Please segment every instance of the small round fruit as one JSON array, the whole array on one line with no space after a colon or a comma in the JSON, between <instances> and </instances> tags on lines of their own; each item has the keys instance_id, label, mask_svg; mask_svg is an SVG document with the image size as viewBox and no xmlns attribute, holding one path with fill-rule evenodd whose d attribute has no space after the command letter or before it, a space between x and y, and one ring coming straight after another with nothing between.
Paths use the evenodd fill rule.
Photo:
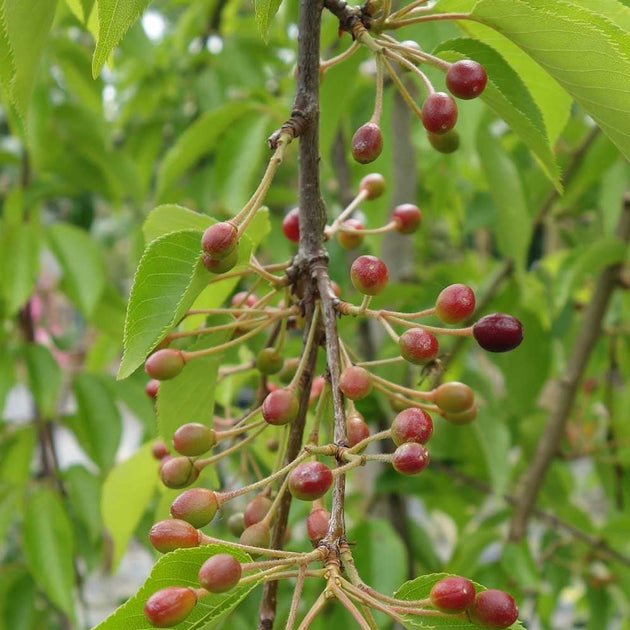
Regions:
<instances>
[{"instance_id":1,"label":"small round fruit","mask_svg":"<svg viewBox=\"0 0 630 630\"><path fill-rule=\"evenodd\" d=\"M434 335L420 327L407 329L399 338L399 345L400 353L403 358L411 363L421 365L435 358L438 352L438 341Z\"/></svg>"},{"instance_id":2,"label":"small round fruit","mask_svg":"<svg viewBox=\"0 0 630 630\"><path fill-rule=\"evenodd\" d=\"M155 459L160 460L164 459L165 457L169 455L169 451L166 445L163 441L159 440L153 444L152 449L152 454Z\"/></svg>"},{"instance_id":3,"label":"small round fruit","mask_svg":"<svg viewBox=\"0 0 630 630\"><path fill-rule=\"evenodd\" d=\"M435 306L435 313L443 323L454 324L462 321L471 316L474 311L476 302L474 293L471 288L463 284L452 284L443 289L438 296Z\"/></svg>"},{"instance_id":4,"label":"small round fruit","mask_svg":"<svg viewBox=\"0 0 630 630\"><path fill-rule=\"evenodd\" d=\"M348 443L350 447L352 447L370 436L370 432L369 427L362 416L357 411L356 413L347 417L346 424Z\"/></svg>"},{"instance_id":5,"label":"small round fruit","mask_svg":"<svg viewBox=\"0 0 630 630\"><path fill-rule=\"evenodd\" d=\"M290 383L294 376L296 372L299 365L300 360L296 357L292 357L284 361L282 368L278 374L278 378L281 382L286 384Z\"/></svg>"},{"instance_id":6,"label":"small round fruit","mask_svg":"<svg viewBox=\"0 0 630 630\"><path fill-rule=\"evenodd\" d=\"M456 104L453 98L449 95L443 92L435 92L427 97L422 108L422 121L426 130L433 133L441 134L451 130L456 124L458 114Z\"/></svg>"},{"instance_id":7,"label":"small round fruit","mask_svg":"<svg viewBox=\"0 0 630 630\"><path fill-rule=\"evenodd\" d=\"M326 380L323 376L319 375L314 378L311 384L311 390L309 394L309 405L314 403L318 400L322 393L326 384Z\"/></svg>"},{"instance_id":8,"label":"small round fruit","mask_svg":"<svg viewBox=\"0 0 630 630\"><path fill-rule=\"evenodd\" d=\"M383 145L383 137L379 125L373 122L368 122L360 127L355 133L352 139L351 148L353 157L358 163L365 164L372 162L380 155Z\"/></svg>"},{"instance_id":9,"label":"small round fruit","mask_svg":"<svg viewBox=\"0 0 630 630\"><path fill-rule=\"evenodd\" d=\"M255 295L246 291L240 291L233 296L231 300L231 306L234 308L250 308L254 306L258 301L258 297ZM240 316L238 313L236 317Z\"/></svg>"},{"instance_id":10,"label":"small round fruit","mask_svg":"<svg viewBox=\"0 0 630 630\"><path fill-rule=\"evenodd\" d=\"M474 404L474 392L470 387L460 382L452 381L441 385L433 391L433 400L438 407L443 411L447 413L455 414L464 412L470 409Z\"/></svg>"},{"instance_id":11,"label":"small round fruit","mask_svg":"<svg viewBox=\"0 0 630 630\"><path fill-rule=\"evenodd\" d=\"M360 191L365 192L365 200L372 200L381 196L385 190L386 186L386 181L383 175L376 173L372 173L365 176L360 180L359 187Z\"/></svg>"},{"instance_id":12,"label":"small round fruit","mask_svg":"<svg viewBox=\"0 0 630 630\"><path fill-rule=\"evenodd\" d=\"M227 257L236 247L238 243L238 228L231 222L227 221L225 222L219 222L212 225L205 230L202 237L202 249L210 258L221 260Z\"/></svg>"},{"instance_id":13,"label":"small round fruit","mask_svg":"<svg viewBox=\"0 0 630 630\"><path fill-rule=\"evenodd\" d=\"M313 501L326 493L332 484L333 478L331 470L324 464L318 461L309 461L298 465L289 475L289 489L291 493L295 498L306 501Z\"/></svg>"},{"instance_id":14,"label":"small round fruit","mask_svg":"<svg viewBox=\"0 0 630 630\"><path fill-rule=\"evenodd\" d=\"M151 529L149 535L150 542L154 548L162 553L167 553L176 549L183 548L187 548L199 546L200 540L200 535L196 528L188 522L177 519L167 519L154 524Z\"/></svg>"},{"instance_id":15,"label":"small round fruit","mask_svg":"<svg viewBox=\"0 0 630 630\"><path fill-rule=\"evenodd\" d=\"M352 400L360 400L366 397L370 394L372 387L372 379L370 374L366 369L359 366L348 366L341 374L339 380L339 388L346 397Z\"/></svg>"},{"instance_id":16,"label":"small round fruit","mask_svg":"<svg viewBox=\"0 0 630 630\"><path fill-rule=\"evenodd\" d=\"M456 425L460 425L467 424L475 420L477 416L478 410L477 405L473 404L472 406L465 410L460 412L442 412L442 417L450 423Z\"/></svg>"},{"instance_id":17,"label":"small round fruit","mask_svg":"<svg viewBox=\"0 0 630 630\"><path fill-rule=\"evenodd\" d=\"M462 612L472 604L475 598L475 586L471 581L463 577L457 576L449 576L438 581L432 588L429 595L432 604L438 609L445 612L454 613L458 613Z\"/></svg>"},{"instance_id":18,"label":"small round fruit","mask_svg":"<svg viewBox=\"0 0 630 630\"><path fill-rule=\"evenodd\" d=\"M156 379L151 379L146 383L145 388L145 392L151 399L156 399L159 389L160 381Z\"/></svg>"},{"instance_id":19,"label":"small round fruit","mask_svg":"<svg viewBox=\"0 0 630 630\"><path fill-rule=\"evenodd\" d=\"M285 216L282 223L282 230L287 239L294 242L299 242L300 237L299 218L299 208L292 208Z\"/></svg>"},{"instance_id":20,"label":"small round fruit","mask_svg":"<svg viewBox=\"0 0 630 630\"><path fill-rule=\"evenodd\" d=\"M261 374L270 375L278 373L282 369L284 362L284 357L278 350L272 347L266 347L259 352L256 358L256 367Z\"/></svg>"},{"instance_id":21,"label":"small round fruit","mask_svg":"<svg viewBox=\"0 0 630 630\"><path fill-rule=\"evenodd\" d=\"M399 233L406 234L414 233L420 225L422 220L422 213L420 209L413 204L402 204L395 207L392 212L392 219L396 225L396 229Z\"/></svg>"},{"instance_id":22,"label":"small round fruit","mask_svg":"<svg viewBox=\"0 0 630 630\"><path fill-rule=\"evenodd\" d=\"M202 262L205 268L212 273L219 274L226 273L235 267L238 261L238 248L235 248L224 257L220 259L214 258L205 252L202 255Z\"/></svg>"},{"instance_id":23,"label":"small round fruit","mask_svg":"<svg viewBox=\"0 0 630 630\"><path fill-rule=\"evenodd\" d=\"M199 472L188 457L174 457L165 462L163 459L163 464L160 469L160 477L165 486L176 489L183 488L191 484L198 478Z\"/></svg>"},{"instance_id":24,"label":"small round fruit","mask_svg":"<svg viewBox=\"0 0 630 630\"><path fill-rule=\"evenodd\" d=\"M239 537L241 536L245 528L244 519L244 513L239 512L233 514L229 517L227 521L227 525L229 530L234 536Z\"/></svg>"},{"instance_id":25,"label":"small round fruit","mask_svg":"<svg viewBox=\"0 0 630 630\"><path fill-rule=\"evenodd\" d=\"M456 152L460 145L460 137L458 132L454 129L441 134L431 133L433 132L427 132L427 137L431 146L439 152L445 154L450 154Z\"/></svg>"},{"instance_id":26,"label":"small round fruit","mask_svg":"<svg viewBox=\"0 0 630 630\"><path fill-rule=\"evenodd\" d=\"M241 535L238 542L243 545L255 547L269 548L271 537L269 526L266 523L262 522L260 523L256 523L246 528Z\"/></svg>"},{"instance_id":27,"label":"small round fruit","mask_svg":"<svg viewBox=\"0 0 630 630\"><path fill-rule=\"evenodd\" d=\"M266 422L273 425L284 425L293 421L297 415L299 410L299 401L293 390L288 388L284 388L273 391L267 395L262 404L262 414Z\"/></svg>"},{"instance_id":28,"label":"small round fruit","mask_svg":"<svg viewBox=\"0 0 630 630\"><path fill-rule=\"evenodd\" d=\"M373 296L380 294L386 287L389 279L389 275L387 267L381 259L371 255L364 255L359 257L352 263L351 270L351 280L357 291L366 295Z\"/></svg>"},{"instance_id":29,"label":"small round fruit","mask_svg":"<svg viewBox=\"0 0 630 630\"><path fill-rule=\"evenodd\" d=\"M219 504L216 494L211 490L204 488L192 488L185 491L175 498L171 505L170 512L173 518L183 520L189 523L196 528L200 528L210 523L218 510Z\"/></svg>"},{"instance_id":30,"label":"small round fruit","mask_svg":"<svg viewBox=\"0 0 630 630\"><path fill-rule=\"evenodd\" d=\"M418 474L427 467L429 460L429 455L427 449L421 444L414 442L408 442L399 446L394 452L392 462L394 469L401 474L410 475Z\"/></svg>"},{"instance_id":31,"label":"small round fruit","mask_svg":"<svg viewBox=\"0 0 630 630\"><path fill-rule=\"evenodd\" d=\"M427 444L433 433L433 423L431 418L428 413L419 408L411 407L400 412L395 418L391 427L391 437L396 446L409 442L416 442L422 444Z\"/></svg>"},{"instance_id":32,"label":"small round fruit","mask_svg":"<svg viewBox=\"0 0 630 630\"><path fill-rule=\"evenodd\" d=\"M244 523L245 527L248 527L263 520L272 505L272 500L265 496L259 495L251 500L247 505L244 512Z\"/></svg>"},{"instance_id":33,"label":"small round fruit","mask_svg":"<svg viewBox=\"0 0 630 630\"><path fill-rule=\"evenodd\" d=\"M330 515L328 511L322 508L316 508L311 511L306 521L307 532L309 540L314 544L316 544L325 537L328 531Z\"/></svg>"},{"instance_id":34,"label":"small round fruit","mask_svg":"<svg viewBox=\"0 0 630 630\"><path fill-rule=\"evenodd\" d=\"M364 226L362 222L356 219L350 218L343 222L337 234L337 239L341 247L348 250L353 249L361 245L364 239L364 235L347 231L343 231L347 228L353 230L363 230Z\"/></svg>"},{"instance_id":35,"label":"small round fruit","mask_svg":"<svg viewBox=\"0 0 630 630\"><path fill-rule=\"evenodd\" d=\"M472 605L468 610L468 614L471 620L477 625L488 628L507 628L518 620L518 608L514 599L507 592L495 589L488 589L478 593Z\"/></svg>"},{"instance_id":36,"label":"small round fruit","mask_svg":"<svg viewBox=\"0 0 630 630\"><path fill-rule=\"evenodd\" d=\"M193 457L201 455L210 450L216 444L216 435L214 431L205 425L200 423L188 423L179 427L175 432L173 436L173 446L176 451L182 455Z\"/></svg>"},{"instance_id":37,"label":"small round fruit","mask_svg":"<svg viewBox=\"0 0 630 630\"><path fill-rule=\"evenodd\" d=\"M180 350L169 348L164 348L153 353L145 360L145 372L151 377L159 381L171 379L180 374L184 367L185 363L185 359L183 354Z\"/></svg>"},{"instance_id":38,"label":"small round fruit","mask_svg":"<svg viewBox=\"0 0 630 630\"><path fill-rule=\"evenodd\" d=\"M241 564L232 554L222 553L213 556L206 560L199 570L198 579L201 586L210 592L215 593L222 593L232 589L240 581L242 573L242 568Z\"/></svg>"},{"instance_id":39,"label":"small round fruit","mask_svg":"<svg viewBox=\"0 0 630 630\"><path fill-rule=\"evenodd\" d=\"M514 349L522 342L523 336L523 327L520 321L516 318L508 314L500 313L493 313L483 317L474 324L473 329L473 336L481 347L486 350L492 352L505 352Z\"/></svg>"},{"instance_id":40,"label":"small round fruit","mask_svg":"<svg viewBox=\"0 0 630 630\"><path fill-rule=\"evenodd\" d=\"M446 85L451 93L461 99L469 100L475 98L481 94L486 87L487 79L487 75L483 66L477 62L467 59L454 62L446 74Z\"/></svg>"},{"instance_id":41,"label":"small round fruit","mask_svg":"<svg viewBox=\"0 0 630 630\"><path fill-rule=\"evenodd\" d=\"M154 627L165 628L175 626L186 619L197 603L197 597L193 589L186 587L171 586L161 589L150 596L145 605L144 610L144 614L147 619Z\"/></svg>"}]
</instances>

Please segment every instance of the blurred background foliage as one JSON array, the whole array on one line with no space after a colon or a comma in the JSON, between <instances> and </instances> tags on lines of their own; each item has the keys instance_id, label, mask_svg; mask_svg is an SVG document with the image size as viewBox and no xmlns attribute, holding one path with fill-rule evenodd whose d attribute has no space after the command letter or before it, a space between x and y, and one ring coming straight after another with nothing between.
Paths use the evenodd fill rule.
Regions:
<instances>
[{"instance_id":1,"label":"blurred background foliage","mask_svg":"<svg viewBox=\"0 0 630 630\"><path fill-rule=\"evenodd\" d=\"M148 443L157 436L154 413L141 370L125 381L116 381L127 294L144 245L142 221L157 204L176 203L220 219L234 215L255 189L268 155L265 139L290 113L294 87L297 2L283 2L264 44L250 3L233 0L157 0L129 30L96 80L90 74L97 21L90 0L58 2L33 51L32 92L25 86L16 102L3 87L0 115L0 477L0 630L90 628L134 592L152 563L146 531L164 513L171 494L160 489ZM444 341L442 362L423 374L395 366L402 384L447 377L471 384L483 402L477 422L460 428L440 423L430 449L438 468L405 480L386 469L354 474L347 512L359 570L367 582L390 593L409 577L444 569L514 593L527 628L630 628L630 501L629 272L613 297L556 459L547 476L538 506L626 556L617 558L573 535L569 528L534 519L527 540L504 544L511 508L504 500L529 461L547 417L598 274L607 265L624 260L625 250L612 237L628 188L628 163L579 106L510 43L476 25L467 33L497 44L538 102L565 183L562 197L524 142L481 101L460 106L461 149L452 155L438 154L388 85L382 122L386 145L378 161L366 167L350 161L349 138L372 115L375 68L364 50L325 73L321 93L323 193L331 213L339 212L364 174L377 169L389 180L386 195L361 207L368 227L382 226L393 203L416 202L424 212L423 228L412 237L367 237L362 251L383 255L396 276L378 304L414 311L431 305L443 286L458 281L473 286L486 311L510 311L525 324L525 344L503 357L485 354L468 342ZM262 262L285 260L295 251L279 229L283 214L296 204L297 154L293 145L267 197L272 228L258 252ZM346 318L340 322L343 336L364 356L391 356L392 341ZM457 25L440 22L410 26L403 34L428 50L464 33ZM330 243L332 276L355 302L347 265L355 256ZM377 393L357 405L373 428L390 422L394 412ZM332 15L324 15L323 50L327 59L349 46ZM230 616L229 628L251 628L259 597L257 590ZM296 506L292 515L294 546L305 549L304 510ZM340 607L332 607L313 627L350 625ZM262 466L269 457L262 444L252 452ZM280 597L280 617L286 615L290 597ZM247 373L241 383L244 392L256 382ZM211 527L229 537L223 519ZM218 401L229 401L233 392L218 391ZM299 334L288 345L299 354ZM444 77L430 72L439 87Z\"/></svg>"}]
</instances>

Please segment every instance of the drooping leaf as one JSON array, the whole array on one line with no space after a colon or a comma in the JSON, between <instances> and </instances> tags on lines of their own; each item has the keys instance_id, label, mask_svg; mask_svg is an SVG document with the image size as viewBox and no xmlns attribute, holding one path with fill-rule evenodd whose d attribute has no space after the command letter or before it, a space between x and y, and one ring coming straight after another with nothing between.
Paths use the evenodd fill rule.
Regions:
<instances>
[{"instance_id":1,"label":"drooping leaf","mask_svg":"<svg viewBox=\"0 0 630 630\"><path fill-rule=\"evenodd\" d=\"M63 471L63 481L75 514L79 519L82 525L86 528L91 541L96 542L102 537L102 522L99 508L101 496L101 479L83 466L76 464Z\"/></svg>"},{"instance_id":2,"label":"drooping leaf","mask_svg":"<svg viewBox=\"0 0 630 630\"><path fill-rule=\"evenodd\" d=\"M101 508L103 522L112 539L114 546L112 564L115 571L126 549L128 543L151 499L155 490L159 478L157 468L157 463L151 452L152 443L146 443L129 458L115 466L109 473L103 485Z\"/></svg>"},{"instance_id":3,"label":"drooping leaf","mask_svg":"<svg viewBox=\"0 0 630 630\"><path fill-rule=\"evenodd\" d=\"M157 199L161 201L169 187L190 168L196 164L201 157L211 152L216 146L217 141L231 124L253 108L252 102L233 102L204 113L181 134L175 144L166 154L159 168L157 179Z\"/></svg>"},{"instance_id":4,"label":"drooping leaf","mask_svg":"<svg viewBox=\"0 0 630 630\"><path fill-rule=\"evenodd\" d=\"M255 0L255 16L257 24L264 41L267 42L268 40L269 27L281 4L282 0Z\"/></svg>"},{"instance_id":5,"label":"drooping leaf","mask_svg":"<svg viewBox=\"0 0 630 630\"><path fill-rule=\"evenodd\" d=\"M68 421L82 446L93 461L104 471L112 467L120 441L122 426L120 414L108 389L97 376L85 373L80 373L73 378L73 390L76 398L78 410L75 416Z\"/></svg>"},{"instance_id":6,"label":"drooping leaf","mask_svg":"<svg viewBox=\"0 0 630 630\"><path fill-rule=\"evenodd\" d=\"M0 15L4 15L4 20L0 19L0 62L9 62L5 65L0 63L0 78L5 82L7 75L12 75L8 89L22 118L26 119L28 108L40 61L53 20L55 13L57 0L3 0ZM10 55L7 54L7 43L9 44Z\"/></svg>"},{"instance_id":7,"label":"drooping leaf","mask_svg":"<svg viewBox=\"0 0 630 630\"><path fill-rule=\"evenodd\" d=\"M98 75L110 54L120 41L130 27L140 16L152 0L98 0L98 10L99 26L98 37L92 63L92 72L94 79Z\"/></svg>"},{"instance_id":8,"label":"drooping leaf","mask_svg":"<svg viewBox=\"0 0 630 630\"><path fill-rule=\"evenodd\" d=\"M69 617L74 618L74 597L73 534L72 527L59 496L50 488L42 487L35 490L27 499L25 507L23 528L24 550L31 573L38 584L54 604L61 608Z\"/></svg>"},{"instance_id":9,"label":"drooping leaf","mask_svg":"<svg viewBox=\"0 0 630 630\"><path fill-rule=\"evenodd\" d=\"M201 263L201 249L200 245L202 233L200 230L184 230L170 233L152 241L147 247L137 269L129 300L125 323L124 344L125 350L117 378L124 378L133 372L144 360L148 354L162 338L166 332L176 324L208 282L208 273Z\"/></svg>"},{"instance_id":10,"label":"drooping leaf","mask_svg":"<svg viewBox=\"0 0 630 630\"><path fill-rule=\"evenodd\" d=\"M88 233L81 229L68 224L57 223L49 227L48 232L49 240L54 253L64 271L64 286L68 294L78 308L86 317L90 317L99 301L105 286L105 268L101 252Z\"/></svg>"},{"instance_id":11,"label":"drooping leaf","mask_svg":"<svg viewBox=\"0 0 630 630\"><path fill-rule=\"evenodd\" d=\"M555 78L593 118L626 157L630 157L630 118L626 114L630 109L630 87L625 79L630 71L630 34L602 14L563 0L550 3L545 0L479 0L471 14L473 18L499 31L523 49Z\"/></svg>"},{"instance_id":12,"label":"drooping leaf","mask_svg":"<svg viewBox=\"0 0 630 630\"><path fill-rule=\"evenodd\" d=\"M477 147L481 159L483 170L487 180L490 193L499 212L498 218L494 231L499 251L507 258L513 259L517 270L523 271L526 263L525 259L530 239L531 224L527 202L520 177L516 166L504 150L496 137L492 135L487 125L481 125L478 132Z\"/></svg>"},{"instance_id":13,"label":"drooping leaf","mask_svg":"<svg viewBox=\"0 0 630 630\"><path fill-rule=\"evenodd\" d=\"M31 393L35 399L39 411L43 418L51 418L55 414L57 403L63 380L63 376L58 364L49 349L42 345L33 343L25 346L23 350Z\"/></svg>"},{"instance_id":14,"label":"drooping leaf","mask_svg":"<svg viewBox=\"0 0 630 630\"><path fill-rule=\"evenodd\" d=\"M147 620L142 612L148 597L158 590L170 586L187 586L198 589L198 571L202 564L210 557L219 553L230 553L242 562L251 561L248 555L226 543L221 545L216 544L193 548L179 549L160 558L153 568L150 576L137 593L93 630L152 630L153 626ZM237 586L223 594L209 594L200 599L188 618L179 624L172 627L176 630L202 630L212 627L222 619L260 583L257 579L246 584Z\"/></svg>"},{"instance_id":15,"label":"drooping leaf","mask_svg":"<svg viewBox=\"0 0 630 630\"><path fill-rule=\"evenodd\" d=\"M488 75L488 83L481 97L497 114L503 118L533 152L549 178L559 188L558 168L549 141L543 115L523 80L498 51L488 44L467 37L442 42L433 53L452 61L463 58L473 59L483 65Z\"/></svg>"}]
</instances>

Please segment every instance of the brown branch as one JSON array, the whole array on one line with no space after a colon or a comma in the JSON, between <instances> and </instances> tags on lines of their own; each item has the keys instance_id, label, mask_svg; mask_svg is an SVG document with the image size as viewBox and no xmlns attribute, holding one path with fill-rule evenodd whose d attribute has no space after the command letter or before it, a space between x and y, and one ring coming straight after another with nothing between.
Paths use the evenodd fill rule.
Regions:
<instances>
[{"instance_id":1,"label":"brown branch","mask_svg":"<svg viewBox=\"0 0 630 630\"><path fill-rule=\"evenodd\" d=\"M519 540L525 535L527 524L545 479L545 475L556 453L565 430L566 423L574 403L579 382L601 332L602 321L606 312L612 294L618 282L621 267L619 263L606 267L600 274L593 296L587 308L565 372L559 383L559 390L554 404L529 466L519 481L516 494L518 502L510 524L509 539L515 541ZM627 243L630 236L630 194L626 194L615 236Z\"/></svg>"},{"instance_id":2,"label":"brown branch","mask_svg":"<svg viewBox=\"0 0 630 630\"><path fill-rule=\"evenodd\" d=\"M630 567L630 558L609 546L605 541L598 537L590 534L559 518L550 512L537 508L532 508L531 515L547 523L553 527L565 530L575 538L580 540L611 558L616 560L625 565ZM437 461L431 461L431 467L445 473L464 484L486 494L496 496L490 485L481 480L460 471L447 464ZM510 505L519 506L519 500L515 495L504 494L499 497Z\"/></svg>"}]
</instances>

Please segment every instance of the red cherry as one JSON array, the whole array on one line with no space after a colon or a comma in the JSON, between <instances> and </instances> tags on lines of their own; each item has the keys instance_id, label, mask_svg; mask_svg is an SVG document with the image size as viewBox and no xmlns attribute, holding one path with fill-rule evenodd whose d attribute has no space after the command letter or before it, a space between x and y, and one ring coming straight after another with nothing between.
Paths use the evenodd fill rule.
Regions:
<instances>
[{"instance_id":1,"label":"red cherry","mask_svg":"<svg viewBox=\"0 0 630 630\"><path fill-rule=\"evenodd\" d=\"M152 449L152 454L155 459L160 460L164 458L169 455L169 451L166 445L163 441L159 440L153 444Z\"/></svg>"},{"instance_id":2,"label":"red cherry","mask_svg":"<svg viewBox=\"0 0 630 630\"><path fill-rule=\"evenodd\" d=\"M184 367L185 363L184 355L178 349L164 348L153 353L145 360L145 372L151 377L159 381L171 379L180 374Z\"/></svg>"},{"instance_id":3,"label":"red cherry","mask_svg":"<svg viewBox=\"0 0 630 630\"><path fill-rule=\"evenodd\" d=\"M452 381L441 385L433 391L433 399L436 405L445 412L456 414L469 410L474 404L474 392L470 387L460 382Z\"/></svg>"},{"instance_id":4,"label":"red cherry","mask_svg":"<svg viewBox=\"0 0 630 630\"><path fill-rule=\"evenodd\" d=\"M368 396L372 388L372 379L369 372L365 369L359 366L349 366L341 373L339 381L339 388L348 399L355 400L359 400Z\"/></svg>"},{"instance_id":5,"label":"red cherry","mask_svg":"<svg viewBox=\"0 0 630 630\"><path fill-rule=\"evenodd\" d=\"M267 497L262 495L258 495L251 500L247 505L244 512L244 523L245 527L248 527L263 520L272 505L272 501Z\"/></svg>"},{"instance_id":6,"label":"red cherry","mask_svg":"<svg viewBox=\"0 0 630 630\"><path fill-rule=\"evenodd\" d=\"M511 350L517 347L522 342L523 336L523 327L520 321L516 318L510 315L502 313L494 313L483 317L474 324L473 329L473 336L481 347L486 350L492 352L503 352Z\"/></svg>"},{"instance_id":7,"label":"red cherry","mask_svg":"<svg viewBox=\"0 0 630 630\"><path fill-rule=\"evenodd\" d=\"M293 421L297 415L299 410L299 401L293 390L289 388L284 388L273 391L267 395L263 402L262 409L262 414L266 422L273 425L282 425L287 424Z\"/></svg>"},{"instance_id":8,"label":"red cherry","mask_svg":"<svg viewBox=\"0 0 630 630\"><path fill-rule=\"evenodd\" d=\"M251 308L256 304L258 300L257 296L253 294L246 291L240 291L233 296L231 300L231 306L234 308Z\"/></svg>"},{"instance_id":9,"label":"red cherry","mask_svg":"<svg viewBox=\"0 0 630 630\"><path fill-rule=\"evenodd\" d=\"M192 488L180 494L171 504L170 512L173 518L183 520L189 523L196 528L200 528L210 523L214 517L218 509L219 505L216 494L211 490L204 488Z\"/></svg>"},{"instance_id":10,"label":"red cherry","mask_svg":"<svg viewBox=\"0 0 630 630\"><path fill-rule=\"evenodd\" d=\"M155 399L158 393L160 381L156 379L151 379L146 383L145 388L145 392L150 398Z\"/></svg>"},{"instance_id":11,"label":"red cherry","mask_svg":"<svg viewBox=\"0 0 630 630\"><path fill-rule=\"evenodd\" d=\"M298 465L289 475L289 489L291 493L295 498L306 501L313 501L324 495L332 485L333 477L331 470L324 464L318 461L309 461Z\"/></svg>"},{"instance_id":12,"label":"red cherry","mask_svg":"<svg viewBox=\"0 0 630 630\"><path fill-rule=\"evenodd\" d=\"M199 570L198 579L201 586L210 592L215 593L222 593L231 590L240 581L242 573L242 568L241 564L232 554L222 553L213 556L206 560Z\"/></svg>"},{"instance_id":13,"label":"red cherry","mask_svg":"<svg viewBox=\"0 0 630 630\"><path fill-rule=\"evenodd\" d=\"M382 195L386 187L386 181L382 174L376 173L372 173L363 177L360 182L359 187L360 191L365 192L365 200L372 200Z\"/></svg>"},{"instance_id":14,"label":"red cherry","mask_svg":"<svg viewBox=\"0 0 630 630\"><path fill-rule=\"evenodd\" d=\"M366 164L375 160L381 154L383 143L383 137L379 125L373 122L368 122L360 127L355 133L351 141L352 153L355 160L362 164Z\"/></svg>"},{"instance_id":15,"label":"red cherry","mask_svg":"<svg viewBox=\"0 0 630 630\"><path fill-rule=\"evenodd\" d=\"M431 418L428 413L421 409L412 407L401 411L395 418L391 427L391 435L392 439L397 446L407 442L416 442L422 444L427 444L433 433L433 423Z\"/></svg>"},{"instance_id":16,"label":"red cherry","mask_svg":"<svg viewBox=\"0 0 630 630\"><path fill-rule=\"evenodd\" d=\"M169 586L154 593L147 601L144 608L144 614L147 619L154 627L163 628L171 627L178 624L186 619L197 603L197 597L193 589L186 587Z\"/></svg>"},{"instance_id":17,"label":"red cherry","mask_svg":"<svg viewBox=\"0 0 630 630\"><path fill-rule=\"evenodd\" d=\"M418 474L425 469L429 462L429 455L427 449L421 444L414 442L407 442L398 446L393 455L392 464L395 470L401 474L410 475Z\"/></svg>"},{"instance_id":18,"label":"red cherry","mask_svg":"<svg viewBox=\"0 0 630 630\"><path fill-rule=\"evenodd\" d=\"M422 216L421 210L416 206L412 204L402 204L395 207L392 212L392 218L396 225L396 230L403 234L410 234L416 231L421 224Z\"/></svg>"},{"instance_id":19,"label":"red cherry","mask_svg":"<svg viewBox=\"0 0 630 630\"><path fill-rule=\"evenodd\" d=\"M167 553L179 548L197 547L200 543L200 535L197 529L192 525L185 521L177 519L167 519L154 524L150 530L149 537L151 543L155 549L163 553Z\"/></svg>"},{"instance_id":20,"label":"red cherry","mask_svg":"<svg viewBox=\"0 0 630 630\"><path fill-rule=\"evenodd\" d=\"M475 586L471 581L465 578L457 576L449 576L438 581L432 588L429 595L432 604L437 608L445 612L457 613L462 612L472 604L475 598Z\"/></svg>"},{"instance_id":21,"label":"red cherry","mask_svg":"<svg viewBox=\"0 0 630 630\"><path fill-rule=\"evenodd\" d=\"M352 447L370 436L370 431L368 426L361 414L355 412L354 414L347 417L346 424L348 443L350 447Z\"/></svg>"},{"instance_id":22,"label":"red cherry","mask_svg":"<svg viewBox=\"0 0 630 630\"><path fill-rule=\"evenodd\" d=\"M330 515L328 511L322 508L316 508L312 510L307 518L306 525L309 540L314 544L318 543L322 539L326 536L328 530Z\"/></svg>"},{"instance_id":23,"label":"red cherry","mask_svg":"<svg viewBox=\"0 0 630 630\"><path fill-rule=\"evenodd\" d=\"M178 428L173 435L173 446L176 451L182 455L193 457L201 455L210 450L216 444L216 436L215 431L203 424L199 423L186 423Z\"/></svg>"},{"instance_id":24,"label":"red cherry","mask_svg":"<svg viewBox=\"0 0 630 630\"><path fill-rule=\"evenodd\" d=\"M349 250L358 247L364 241L364 235L345 231L344 228L349 228L353 230L363 230L364 226L362 222L356 219L350 218L343 222L337 234L337 239L342 248Z\"/></svg>"},{"instance_id":25,"label":"red cherry","mask_svg":"<svg viewBox=\"0 0 630 630\"><path fill-rule=\"evenodd\" d=\"M355 288L363 294L372 296L377 295L383 291L387 285L389 279L389 275L387 267L383 261L375 256L367 255L359 256L352 264L351 269L351 280Z\"/></svg>"},{"instance_id":26,"label":"red cherry","mask_svg":"<svg viewBox=\"0 0 630 630\"><path fill-rule=\"evenodd\" d=\"M457 107L453 98L449 95L443 92L437 92L428 96L423 105L422 110L422 122L427 131L434 133L444 133L451 130L455 126L457 119Z\"/></svg>"},{"instance_id":27,"label":"red cherry","mask_svg":"<svg viewBox=\"0 0 630 630\"><path fill-rule=\"evenodd\" d=\"M451 93L461 99L473 99L480 95L486 87L487 79L487 75L484 67L480 63L466 59L455 62L449 69L446 76L446 85Z\"/></svg>"},{"instance_id":28,"label":"red cherry","mask_svg":"<svg viewBox=\"0 0 630 630\"><path fill-rule=\"evenodd\" d=\"M165 486L176 489L183 488L193 483L199 477L199 472L188 457L173 457L168 459L164 458L161 463L160 472L160 477Z\"/></svg>"},{"instance_id":29,"label":"red cherry","mask_svg":"<svg viewBox=\"0 0 630 630\"><path fill-rule=\"evenodd\" d=\"M421 327L407 329L399 338L399 347L401 356L406 360L414 364L423 364L433 359L437 355L438 349L438 342L435 336Z\"/></svg>"},{"instance_id":30,"label":"red cherry","mask_svg":"<svg viewBox=\"0 0 630 630\"><path fill-rule=\"evenodd\" d=\"M282 230L288 240L295 242L299 242L300 237L299 220L299 208L294 208L285 215L282 224Z\"/></svg>"},{"instance_id":31,"label":"red cherry","mask_svg":"<svg viewBox=\"0 0 630 630\"><path fill-rule=\"evenodd\" d=\"M226 258L236 247L238 243L238 228L231 222L226 221L213 224L206 229L202 237L202 249L210 258L220 260Z\"/></svg>"},{"instance_id":32,"label":"red cherry","mask_svg":"<svg viewBox=\"0 0 630 630\"><path fill-rule=\"evenodd\" d=\"M443 289L436 300L435 308L436 314L443 322L451 324L460 322L471 316L475 308L475 295L471 288L463 284L452 284Z\"/></svg>"},{"instance_id":33,"label":"red cherry","mask_svg":"<svg viewBox=\"0 0 630 630\"><path fill-rule=\"evenodd\" d=\"M514 599L507 592L495 589L488 589L478 593L472 605L468 610L468 614L471 620L477 625L488 628L507 628L518 620L518 608Z\"/></svg>"}]
</instances>

